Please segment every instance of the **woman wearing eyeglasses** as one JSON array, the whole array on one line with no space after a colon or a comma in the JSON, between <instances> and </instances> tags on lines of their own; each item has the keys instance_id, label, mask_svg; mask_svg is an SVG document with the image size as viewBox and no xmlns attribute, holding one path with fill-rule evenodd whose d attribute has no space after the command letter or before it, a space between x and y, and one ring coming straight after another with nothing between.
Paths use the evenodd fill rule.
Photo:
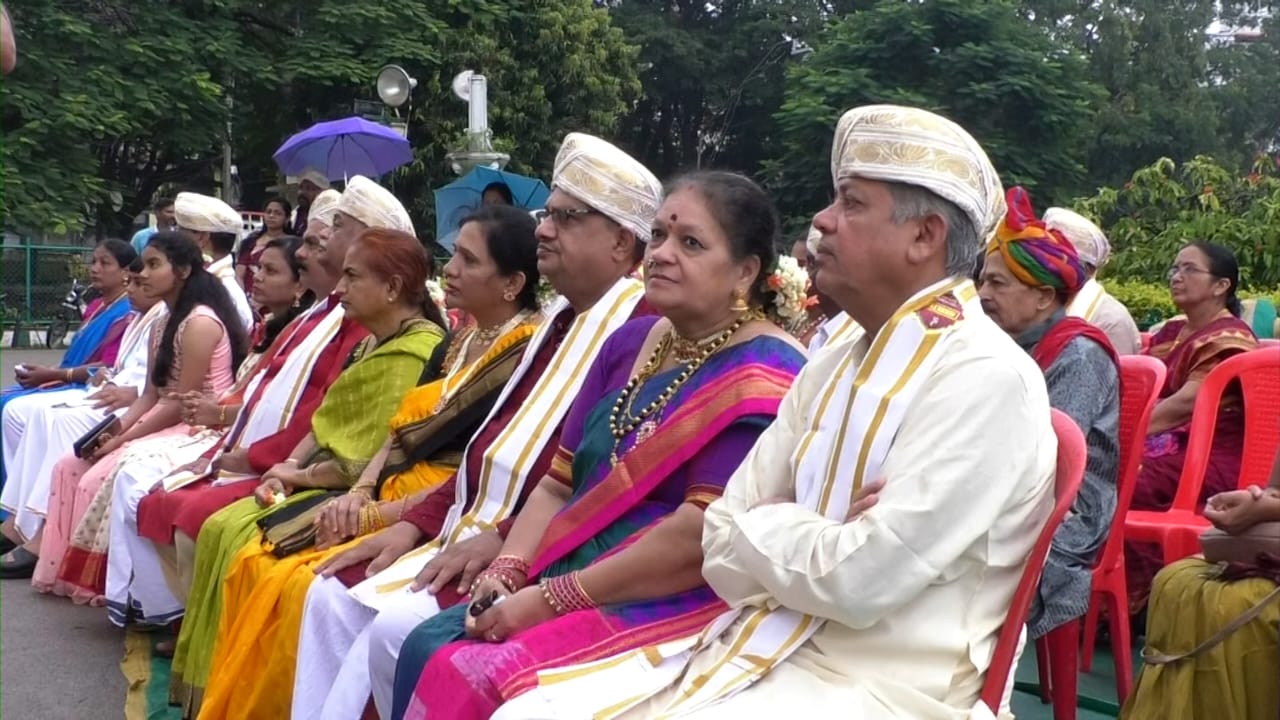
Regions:
<instances>
[{"instance_id":1,"label":"woman wearing eyeglasses","mask_svg":"<svg viewBox=\"0 0 1280 720\"><path fill-rule=\"evenodd\" d=\"M1189 428L1198 388L1210 371L1227 358L1257 348L1257 339L1248 325L1239 319L1241 304L1236 295L1239 274L1237 261L1230 248L1206 242L1194 242L1181 249L1168 273L1171 297L1183 316L1169 321L1153 338L1147 354L1166 363L1167 378L1151 417L1141 469L1131 506L1135 509L1162 510L1172 505L1184 462ZM1238 388L1228 390L1222 401L1200 499L1201 503L1213 495L1237 488L1244 431L1241 397ZM1137 612L1145 605L1153 576L1163 564L1158 546L1129 542L1126 547L1131 612Z\"/></svg>"}]
</instances>

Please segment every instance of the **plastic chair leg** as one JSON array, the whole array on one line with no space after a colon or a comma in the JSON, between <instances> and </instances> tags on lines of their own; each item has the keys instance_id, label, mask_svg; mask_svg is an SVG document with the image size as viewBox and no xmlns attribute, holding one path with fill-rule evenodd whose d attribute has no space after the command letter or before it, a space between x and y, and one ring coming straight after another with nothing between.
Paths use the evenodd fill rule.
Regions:
<instances>
[{"instance_id":1,"label":"plastic chair leg","mask_svg":"<svg viewBox=\"0 0 1280 720\"><path fill-rule=\"evenodd\" d=\"M1077 720L1077 694L1078 681L1076 656L1080 637L1080 624L1078 620L1073 620L1056 628L1046 635L1050 663L1049 672L1052 688L1053 720Z\"/></svg>"},{"instance_id":2,"label":"plastic chair leg","mask_svg":"<svg viewBox=\"0 0 1280 720\"><path fill-rule=\"evenodd\" d=\"M1048 641L1043 637L1035 641L1035 647L1041 704L1049 704L1052 698L1051 667L1052 661Z\"/></svg>"},{"instance_id":3,"label":"plastic chair leg","mask_svg":"<svg viewBox=\"0 0 1280 720\"><path fill-rule=\"evenodd\" d=\"M1096 637L1101 603L1105 602L1105 598L1101 592L1093 592L1091 595L1089 608L1086 614L1083 633L1080 666L1081 672L1090 672L1093 660L1094 642ZM1096 578L1095 588L1098 584Z\"/></svg>"},{"instance_id":4,"label":"plastic chair leg","mask_svg":"<svg viewBox=\"0 0 1280 720\"><path fill-rule=\"evenodd\" d=\"M1129 621L1127 597L1109 591L1106 595L1109 615L1108 619L1115 673L1118 704L1123 705L1132 688L1133 680L1131 633Z\"/></svg>"}]
</instances>

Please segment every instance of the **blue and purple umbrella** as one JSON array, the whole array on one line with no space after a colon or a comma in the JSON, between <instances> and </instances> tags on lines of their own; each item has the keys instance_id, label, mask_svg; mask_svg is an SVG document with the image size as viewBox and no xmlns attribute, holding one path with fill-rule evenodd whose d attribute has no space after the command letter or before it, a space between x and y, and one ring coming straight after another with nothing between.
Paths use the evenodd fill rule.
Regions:
<instances>
[{"instance_id":1,"label":"blue and purple umbrella","mask_svg":"<svg viewBox=\"0 0 1280 720\"><path fill-rule=\"evenodd\" d=\"M409 142L392 128L357 117L349 117L344 119L319 123L290 137L272 156L281 171L289 175L299 175L310 169L317 169L327 175L330 180L344 180L355 175L376 178L412 161L413 155Z\"/></svg>"}]
</instances>

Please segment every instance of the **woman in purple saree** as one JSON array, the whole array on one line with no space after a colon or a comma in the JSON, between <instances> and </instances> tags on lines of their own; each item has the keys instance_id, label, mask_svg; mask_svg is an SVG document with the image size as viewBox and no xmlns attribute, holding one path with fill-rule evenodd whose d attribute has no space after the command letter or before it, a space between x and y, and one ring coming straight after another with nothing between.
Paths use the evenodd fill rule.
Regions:
<instances>
[{"instance_id":1,"label":"woman in purple saree","mask_svg":"<svg viewBox=\"0 0 1280 720\"><path fill-rule=\"evenodd\" d=\"M1153 338L1147 353L1167 365L1166 381L1151 417L1141 469L1131 504L1135 510L1166 510L1174 501L1185 458L1187 437L1197 390L1210 371L1227 358L1257 348L1257 340L1249 326L1239 319L1240 303L1235 294L1238 283L1238 263L1229 248L1199 241L1182 248L1168 274L1173 301L1186 316L1169 321ZM1199 502L1202 506L1209 496L1237 489L1244 433L1242 403L1238 388L1229 388L1220 407L1211 451ZM1145 606L1153 577L1164 564L1158 545L1130 542L1126 546L1130 612L1136 613Z\"/></svg>"},{"instance_id":2,"label":"woman in purple saree","mask_svg":"<svg viewBox=\"0 0 1280 720\"><path fill-rule=\"evenodd\" d=\"M681 179L670 186L645 257L646 299L666 317L635 320L617 331L602 350L570 413L552 469L522 509L500 555L478 579L469 603L441 613L414 630L403 645L396 668L392 708L378 694L378 659L370 655L377 704L384 717L487 718L504 702L536 685L538 670L587 661L694 634L725 608L701 577L702 510L719 495L732 474L772 418L805 357L794 341L758 311L776 306L768 272L775 264L776 219L766 195L746 178L725 173L703 173Z\"/></svg>"}]
</instances>

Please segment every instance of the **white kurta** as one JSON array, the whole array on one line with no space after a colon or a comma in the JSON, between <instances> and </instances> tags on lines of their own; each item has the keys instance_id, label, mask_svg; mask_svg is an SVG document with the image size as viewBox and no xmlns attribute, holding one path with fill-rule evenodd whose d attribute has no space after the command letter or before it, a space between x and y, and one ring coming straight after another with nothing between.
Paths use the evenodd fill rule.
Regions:
<instances>
[{"instance_id":1,"label":"white kurta","mask_svg":"<svg viewBox=\"0 0 1280 720\"><path fill-rule=\"evenodd\" d=\"M382 707L389 706L399 646L416 625L435 615L440 609L427 593L390 593L380 598L379 606L395 612L374 612L334 579L315 580L308 591L301 629L291 716L332 720L358 717L371 692ZM484 452L485 460L479 485L490 489L476 498L466 498L466 461L459 469L458 493L441 537L467 538L462 520L487 517L486 525L492 527L504 514L481 514L501 505L500 513L508 512L506 496L519 494L517 485L527 480L534 459L541 453L564 418L595 357L610 334L629 319L643 292L639 283L623 277L592 308L577 315L547 367L518 411ZM524 356L485 422L497 416L550 336L555 316L569 309L568 301L560 297L547 309L548 320L527 347ZM438 550L438 543L422 554L411 553L356 587L356 591L392 581L402 572L413 578Z\"/></svg>"},{"instance_id":2,"label":"white kurta","mask_svg":"<svg viewBox=\"0 0 1280 720\"><path fill-rule=\"evenodd\" d=\"M832 344L810 361L784 400L779 415L729 482L723 497L707 508L703 539L705 577L716 592L733 606L777 604L828 620L817 633L757 684L692 716L703 718L761 717L772 712L828 717L959 720L973 713L998 635L1030 550L1052 507L1056 449L1043 375L1026 354L986 317L967 320L907 412L881 469L886 485L876 506L853 522L835 523L796 503L760 504L766 499L797 496L790 459L809 423L816 396L850 352L856 357L847 372L857 373L870 344L862 337ZM556 718L537 688L505 705L494 718ZM735 627L694 657L689 673L702 673L723 656ZM671 701L672 691L665 691L630 711L625 718L655 717Z\"/></svg>"},{"instance_id":3,"label":"white kurta","mask_svg":"<svg viewBox=\"0 0 1280 720\"><path fill-rule=\"evenodd\" d=\"M230 297L244 328L248 330L252 327L254 320L253 313L245 293L236 278L234 267L234 259L232 255L228 255L208 265L207 271L218 278Z\"/></svg>"},{"instance_id":4,"label":"white kurta","mask_svg":"<svg viewBox=\"0 0 1280 720\"><path fill-rule=\"evenodd\" d=\"M42 526L46 515L53 467L71 448L74 443L104 418L104 411L81 403L95 390L79 387L52 392L37 393L13 399L5 405L3 413L3 447L5 468L8 474L0 501L0 505L14 514L17 529L25 538L33 538ZM145 384L147 367L148 332L143 331L129 348L122 348L110 383L120 387L131 387L141 393ZM158 310L133 321L155 326L165 313L162 304ZM115 413L122 416L124 409Z\"/></svg>"}]
</instances>

